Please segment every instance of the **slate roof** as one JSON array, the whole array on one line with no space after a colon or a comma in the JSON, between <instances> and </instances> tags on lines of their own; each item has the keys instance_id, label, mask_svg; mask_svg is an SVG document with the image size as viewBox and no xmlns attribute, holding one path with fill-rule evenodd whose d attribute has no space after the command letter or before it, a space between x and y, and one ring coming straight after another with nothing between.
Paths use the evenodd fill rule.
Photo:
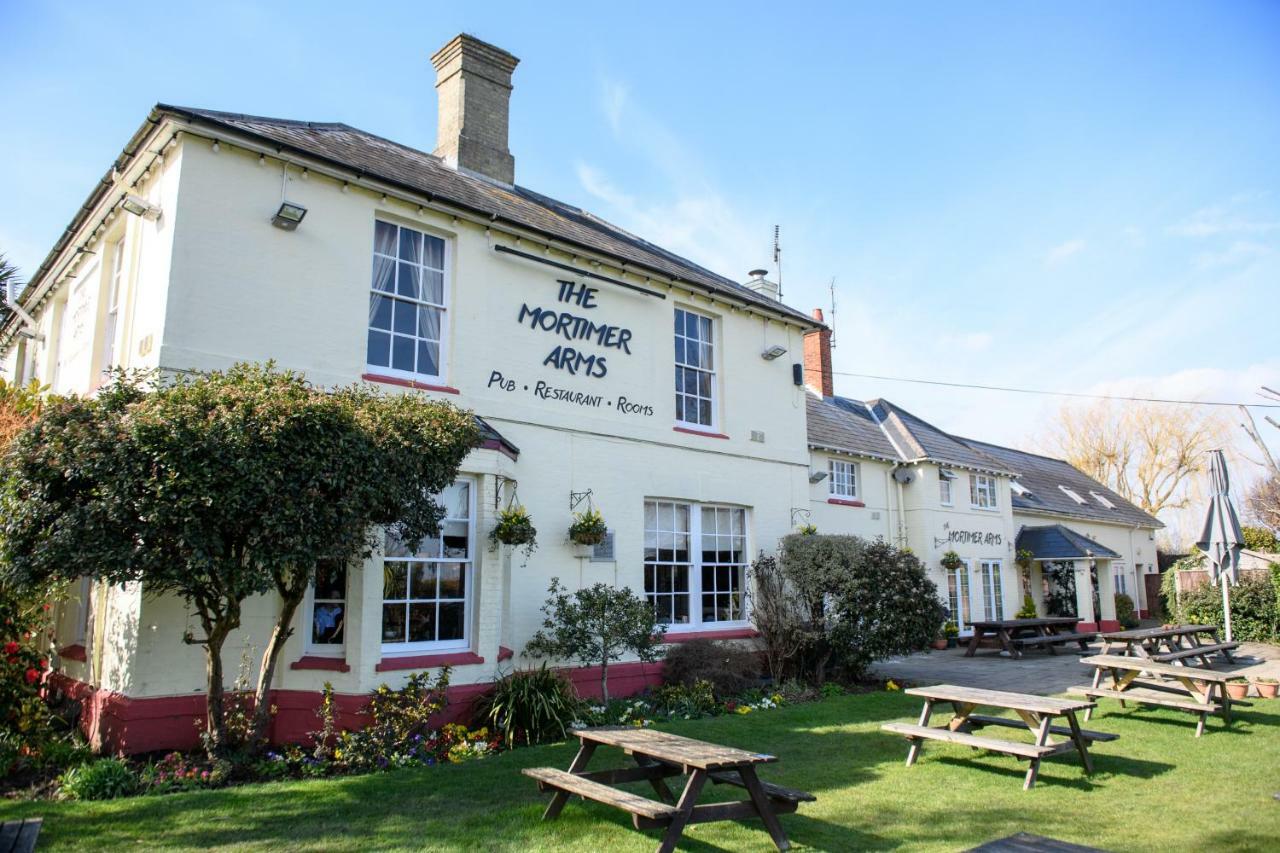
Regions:
<instances>
[{"instance_id":1,"label":"slate roof","mask_svg":"<svg viewBox=\"0 0 1280 853\"><path fill-rule=\"evenodd\" d=\"M1005 466L999 461L975 449L966 443L884 399L876 399L867 403L905 456L904 461L928 460L1003 474L1013 474L1014 470Z\"/></svg>"},{"instance_id":2,"label":"slate roof","mask_svg":"<svg viewBox=\"0 0 1280 853\"><path fill-rule=\"evenodd\" d=\"M474 419L479 430L481 446L502 451L514 459L519 455L519 448L507 439L490 424L477 414Z\"/></svg>"},{"instance_id":3,"label":"slate roof","mask_svg":"<svg viewBox=\"0 0 1280 853\"><path fill-rule=\"evenodd\" d=\"M583 210L519 186L509 187L452 169L435 156L340 123L318 123L246 115L212 110L157 104L156 111L241 133L394 185L458 205L469 210L665 274L814 327L819 325L804 313L762 295L630 233Z\"/></svg>"},{"instance_id":4,"label":"slate roof","mask_svg":"<svg viewBox=\"0 0 1280 853\"><path fill-rule=\"evenodd\" d=\"M911 463L925 461L1012 477L1029 492L1025 495L1011 494L1013 510L1098 521L1153 527L1163 527L1157 519L1063 460L949 434L885 399L863 402L842 397L822 398L811 392L807 394L808 442L811 448L835 450L895 462ZM1078 503L1058 487L1064 486L1084 498L1085 504ZM1106 507L1095 495L1105 498L1113 507Z\"/></svg>"},{"instance_id":5,"label":"slate roof","mask_svg":"<svg viewBox=\"0 0 1280 853\"><path fill-rule=\"evenodd\" d=\"M1043 526L1025 527L1019 532L1016 542L1017 550L1029 550L1035 558L1043 560L1078 559L1093 557L1112 559L1118 559L1120 555L1107 547L1060 524Z\"/></svg>"},{"instance_id":6,"label":"slate roof","mask_svg":"<svg viewBox=\"0 0 1280 853\"><path fill-rule=\"evenodd\" d=\"M967 443L1017 472L1017 481L1028 490L1028 494L1011 496L1014 510L1040 512L1091 520L1162 528L1162 523L1118 494L1063 460L968 439L964 439ZM1058 486L1066 486L1086 501L1083 505L1078 504ZM1104 497L1115 509L1108 508L1096 499L1095 494Z\"/></svg>"},{"instance_id":7,"label":"slate roof","mask_svg":"<svg viewBox=\"0 0 1280 853\"><path fill-rule=\"evenodd\" d=\"M865 403L841 397L823 398L810 392L806 392L808 435L809 444L829 450L843 451L849 454L897 462L900 458L894 447L875 421Z\"/></svg>"}]
</instances>

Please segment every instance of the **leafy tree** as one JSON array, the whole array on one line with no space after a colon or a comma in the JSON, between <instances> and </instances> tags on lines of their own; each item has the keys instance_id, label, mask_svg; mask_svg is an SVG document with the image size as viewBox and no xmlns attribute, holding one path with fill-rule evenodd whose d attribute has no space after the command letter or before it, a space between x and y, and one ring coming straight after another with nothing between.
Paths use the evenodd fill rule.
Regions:
<instances>
[{"instance_id":1,"label":"leafy tree","mask_svg":"<svg viewBox=\"0 0 1280 853\"><path fill-rule=\"evenodd\" d=\"M35 423L16 439L7 458L0 566L4 578L28 586L87 575L113 583L140 581L148 592L180 595L196 613L204 636L183 638L205 647L208 709L206 740L210 754L223 755L228 749L222 649L229 635L240 626L243 601L252 595L276 592L281 606L259 670L251 743L263 740L270 717L268 695L279 652L292 632L292 620L321 559L350 561L367 555L374 546L374 525L392 525L407 542L436 533L443 511L430 496L447 486L477 436L472 416L449 405L406 395L381 396L356 387L329 393L309 385L300 375L264 366L238 365L227 371L182 379L145 391L140 376L121 374L94 399L51 399Z\"/></svg>"},{"instance_id":2,"label":"leafy tree","mask_svg":"<svg viewBox=\"0 0 1280 853\"><path fill-rule=\"evenodd\" d=\"M923 649L938 635L945 616L936 585L928 578L924 565L908 550L852 536L791 534L782 540L781 561L787 580L802 599L816 640L806 656L813 682L822 684L828 663L837 663L852 677L862 677L873 660Z\"/></svg>"},{"instance_id":3,"label":"leafy tree","mask_svg":"<svg viewBox=\"0 0 1280 853\"><path fill-rule=\"evenodd\" d=\"M1270 554L1280 553L1280 540L1274 531L1265 527L1244 525L1242 531L1245 547L1252 550Z\"/></svg>"},{"instance_id":4,"label":"leafy tree","mask_svg":"<svg viewBox=\"0 0 1280 853\"><path fill-rule=\"evenodd\" d=\"M544 616L542 628L534 634L524 650L524 655L575 660L585 666L600 665L601 690L604 701L609 702L607 680L609 663L631 653L648 663L657 660L665 629L656 623L652 605L627 587L617 588L600 582L571 593L554 577L548 589L549 596L541 609Z\"/></svg>"}]
</instances>

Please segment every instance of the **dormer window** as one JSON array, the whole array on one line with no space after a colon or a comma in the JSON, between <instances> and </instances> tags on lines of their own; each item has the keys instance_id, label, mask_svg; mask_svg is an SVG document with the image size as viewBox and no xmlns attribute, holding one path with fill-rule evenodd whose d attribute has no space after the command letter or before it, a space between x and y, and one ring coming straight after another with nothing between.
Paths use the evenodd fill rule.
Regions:
<instances>
[{"instance_id":1,"label":"dormer window","mask_svg":"<svg viewBox=\"0 0 1280 853\"><path fill-rule=\"evenodd\" d=\"M1101 505L1110 510L1116 510L1116 505L1103 495L1091 490L1090 495Z\"/></svg>"},{"instance_id":2,"label":"dormer window","mask_svg":"<svg viewBox=\"0 0 1280 853\"><path fill-rule=\"evenodd\" d=\"M1062 485L1058 485L1060 490L1074 501L1077 505L1085 505L1086 503L1085 499L1081 497L1078 493Z\"/></svg>"}]
</instances>

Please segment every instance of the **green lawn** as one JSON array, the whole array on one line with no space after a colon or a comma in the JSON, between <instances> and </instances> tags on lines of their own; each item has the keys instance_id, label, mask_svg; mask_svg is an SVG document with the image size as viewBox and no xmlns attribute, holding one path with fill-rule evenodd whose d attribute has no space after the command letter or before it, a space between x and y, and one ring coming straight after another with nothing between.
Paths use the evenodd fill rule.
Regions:
<instances>
[{"instance_id":1,"label":"green lawn","mask_svg":"<svg viewBox=\"0 0 1280 853\"><path fill-rule=\"evenodd\" d=\"M906 742L878 731L881 721L915 719L919 702L897 693L876 693L736 717L681 722L668 728L693 737L778 754L782 761L763 769L762 777L813 792L819 799L781 820L796 848L829 849L955 850L1023 830L1114 850L1274 850L1280 829L1280 726L1280 700L1254 702L1227 731L1215 720L1203 738L1194 739L1194 717L1170 711L1121 711L1113 702L1088 725L1122 736L1094 747L1096 774L1088 779L1070 755L1045 761L1033 791L1020 789L1025 763L960 747L930 742L916 767L903 767ZM643 851L654 849L657 833L636 833L620 811L572 801L556 824L539 821L544 799L518 769L535 765L568 766L574 747L564 744L515 751L475 763L342 779L285 783L99 803L11 803L0 805L0 818L44 815L41 850L139 846L168 849L433 849ZM771 845L759 822L701 824L686 831L685 850L770 850ZM708 794L725 799L739 791L721 785Z\"/></svg>"}]
</instances>

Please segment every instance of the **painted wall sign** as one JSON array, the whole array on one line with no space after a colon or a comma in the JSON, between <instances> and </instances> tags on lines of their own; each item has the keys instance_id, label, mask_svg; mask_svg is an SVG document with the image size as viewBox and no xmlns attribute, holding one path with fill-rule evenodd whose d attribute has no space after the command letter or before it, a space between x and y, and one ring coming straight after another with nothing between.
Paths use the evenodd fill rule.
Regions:
<instances>
[{"instance_id":1,"label":"painted wall sign","mask_svg":"<svg viewBox=\"0 0 1280 853\"><path fill-rule=\"evenodd\" d=\"M607 349L614 349L629 355L633 332L629 329L608 323L596 323L590 318L558 307L546 308L522 303L517 318L519 324L549 333L572 343L585 342ZM577 347L558 343L542 362L574 375L580 374L593 378L603 378L608 373L607 356L586 352ZM596 298L599 289L566 280L556 280L559 286L557 301L585 311L597 309Z\"/></svg>"},{"instance_id":2,"label":"painted wall sign","mask_svg":"<svg viewBox=\"0 0 1280 853\"><path fill-rule=\"evenodd\" d=\"M935 547L940 547L944 545L965 544L983 545L994 547L1003 545L1003 536L999 533L984 532L980 530L958 530L944 529L944 537L935 537Z\"/></svg>"}]
</instances>

